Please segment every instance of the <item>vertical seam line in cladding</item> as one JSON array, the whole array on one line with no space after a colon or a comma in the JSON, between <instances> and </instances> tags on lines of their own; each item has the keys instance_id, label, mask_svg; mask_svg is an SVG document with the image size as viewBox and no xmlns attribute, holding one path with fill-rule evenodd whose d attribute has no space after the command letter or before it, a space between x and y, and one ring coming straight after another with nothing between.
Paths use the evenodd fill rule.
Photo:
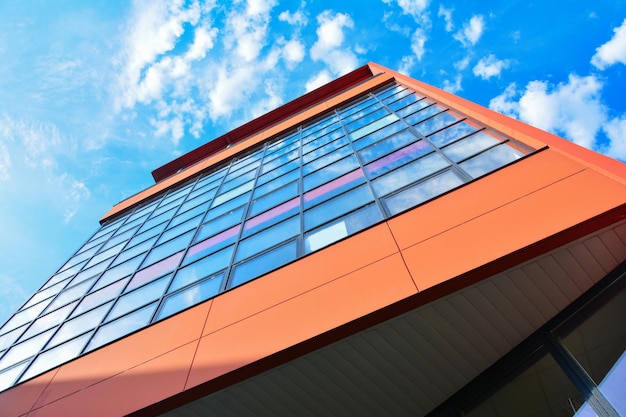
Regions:
<instances>
[{"instance_id":1,"label":"vertical seam line in cladding","mask_svg":"<svg viewBox=\"0 0 626 417\"><path fill-rule=\"evenodd\" d=\"M404 257L404 255L397 241L392 229L389 224L388 220L384 222L390 233L393 240L402 260L402 262L409 275L410 276L416 291L418 294L420 291L415 278L411 272L408 266Z\"/></svg>"},{"instance_id":2,"label":"vertical seam line in cladding","mask_svg":"<svg viewBox=\"0 0 626 417\"><path fill-rule=\"evenodd\" d=\"M235 321L217 328L208 333L203 335L202 337L206 337L210 335L237 324L257 315L270 310L280 305L323 287L349 275L389 258L401 252L397 251L367 264L359 267L349 272L340 275L324 283L308 289L292 296L256 311L253 313L242 317ZM403 259L403 263L408 274L408 269ZM413 281L412 276L411 279Z\"/></svg>"},{"instance_id":3,"label":"vertical seam line in cladding","mask_svg":"<svg viewBox=\"0 0 626 417\"><path fill-rule=\"evenodd\" d=\"M95 386L110 379L117 377L129 371L152 361L161 357L190 344L195 343L199 343L199 339L195 339L160 354L138 363L112 375L103 378L95 382L89 384L57 398L51 401L45 403L40 406L32 408L29 413L46 407L52 404ZM183 392L186 387L186 381L185 383L179 392ZM75 360L80 360L80 357Z\"/></svg>"},{"instance_id":4,"label":"vertical seam line in cladding","mask_svg":"<svg viewBox=\"0 0 626 417\"><path fill-rule=\"evenodd\" d=\"M44 388L36 398L25 415L29 414L35 407L35 406L41 399L43 395L48 389L54 379L60 368L60 366L53 370L53 374ZM46 373L42 374L45 375Z\"/></svg>"},{"instance_id":5,"label":"vertical seam line in cladding","mask_svg":"<svg viewBox=\"0 0 626 417\"><path fill-rule=\"evenodd\" d=\"M200 339L201 339L207 324L208 320L213 304L213 299L209 299L210 304L207 313L205 317L204 323L197 339L194 340L196 344L193 356L188 369L183 388L183 391L187 389L189 381L189 378L191 374L200 343Z\"/></svg>"},{"instance_id":6,"label":"vertical seam line in cladding","mask_svg":"<svg viewBox=\"0 0 626 417\"><path fill-rule=\"evenodd\" d=\"M430 236L401 249L402 251L425 242L450 231L484 216L529 196L574 176L578 175L585 171L590 170L586 167L567 175L553 182L544 185L529 192L519 196L507 202L492 208L477 215L462 221L459 223L438 232Z\"/></svg>"}]
</instances>

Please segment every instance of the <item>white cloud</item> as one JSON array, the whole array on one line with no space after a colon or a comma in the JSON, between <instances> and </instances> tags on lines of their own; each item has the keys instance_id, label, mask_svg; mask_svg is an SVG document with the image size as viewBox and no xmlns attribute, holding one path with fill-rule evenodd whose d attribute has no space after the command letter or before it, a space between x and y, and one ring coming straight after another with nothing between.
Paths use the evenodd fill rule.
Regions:
<instances>
[{"instance_id":1,"label":"white cloud","mask_svg":"<svg viewBox=\"0 0 626 417\"><path fill-rule=\"evenodd\" d=\"M308 22L306 15L302 11L298 10L298 11L292 13L288 11L284 11L279 14L278 19L282 21L286 22L294 26L306 26Z\"/></svg>"},{"instance_id":2,"label":"white cloud","mask_svg":"<svg viewBox=\"0 0 626 417\"><path fill-rule=\"evenodd\" d=\"M184 24L196 24L200 18L201 10L196 0L187 8L182 0L169 1L165 0L140 0L135 4L134 11L128 22L127 34L125 38L125 45L119 59L122 69L118 82L120 95L116 103L117 110L124 108L132 108L137 101L143 101L153 99L160 91L161 74L159 69L149 70L160 56L174 48L178 39L185 32ZM199 56L199 52L194 50L193 56Z\"/></svg>"},{"instance_id":3,"label":"white cloud","mask_svg":"<svg viewBox=\"0 0 626 417\"><path fill-rule=\"evenodd\" d=\"M399 72L406 75L410 75L411 71L415 64L415 57L410 55L408 56L403 56L398 71Z\"/></svg>"},{"instance_id":4,"label":"white cloud","mask_svg":"<svg viewBox=\"0 0 626 417\"><path fill-rule=\"evenodd\" d=\"M481 37L485 27L484 19L482 15L473 15L469 21L463 24L463 28L456 33L453 37L460 42L463 46L468 47L475 45Z\"/></svg>"},{"instance_id":5,"label":"white cloud","mask_svg":"<svg viewBox=\"0 0 626 417\"><path fill-rule=\"evenodd\" d=\"M602 70L616 63L621 63L626 65L626 20L625 18L620 27L615 28L613 38L596 49L596 52L590 62L596 67Z\"/></svg>"},{"instance_id":6,"label":"white cloud","mask_svg":"<svg viewBox=\"0 0 626 417\"><path fill-rule=\"evenodd\" d=\"M290 65L296 64L302 61L305 55L305 46L300 40L296 39L292 39L285 44L283 48L283 56L286 61Z\"/></svg>"},{"instance_id":7,"label":"white cloud","mask_svg":"<svg viewBox=\"0 0 626 417\"><path fill-rule=\"evenodd\" d=\"M451 7L450 9L446 8L442 5L440 5L439 8L437 16L443 18L445 23L445 30L450 33L453 29L454 25L452 19L452 14L453 10Z\"/></svg>"},{"instance_id":8,"label":"white cloud","mask_svg":"<svg viewBox=\"0 0 626 417\"><path fill-rule=\"evenodd\" d=\"M331 81L332 77L330 73L326 70L322 70L311 78L306 84L305 88L307 92L311 91Z\"/></svg>"},{"instance_id":9,"label":"white cloud","mask_svg":"<svg viewBox=\"0 0 626 417\"><path fill-rule=\"evenodd\" d=\"M622 115L621 117L617 117L610 120L602 127L609 140L609 143L603 146L600 150L604 153L626 162L626 115Z\"/></svg>"},{"instance_id":10,"label":"white cloud","mask_svg":"<svg viewBox=\"0 0 626 417\"><path fill-rule=\"evenodd\" d=\"M567 83L561 83L556 86L550 85L544 81L531 81L523 91L518 91L514 85L510 85L503 94L491 100L489 107L493 109L517 118L530 124L551 132L559 134L581 145L591 149L596 146L596 136L603 126L607 119L607 109L600 101L600 94L603 84L594 76L581 77L571 74Z\"/></svg>"},{"instance_id":11,"label":"white cloud","mask_svg":"<svg viewBox=\"0 0 626 417\"><path fill-rule=\"evenodd\" d=\"M270 19L269 13L276 3L274 0L248 0L247 7L243 13L233 10L227 18L225 44L228 50L234 45L234 52L240 57L249 62L255 60L259 55L262 48L266 45L268 28Z\"/></svg>"},{"instance_id":12,"label":"white cloud","mask_svg":"<svg viewBox=\"0 0 626 417\"><path fill-rule=\"evenodd\" d=\"M414 53L418 60L421 60L425 52L425 44L428 39L428 37L423 28L416 29L411 38L411 49Z\"/></svg>"},{"instance_id":13,"label":"white cloud","mask_svg":"<svg viewBox=\"0 0 626 417\"><path fill-rule=\"evenodd\" d=\"M453 64L454 68L458 71L462 71L467 68L470 62L470 57L466 57L461 60L457 61Z\"/></svg>"},{"instance_id":14,"label":"white cloud","mask_svg":"<svg viewBox=\"0 0 626 417\"><path fill-rule=\"evenodd\" d=\"M499 77L503 69L507 68L510 64L510 60L498 60L495 55L491 54L487 56L480 59L478 63L474 66L473 71L474 75L480 77L485 80L487 80L493 77Z\"/></svg>"},{"instance_id":15,"label":"white cloud","mask_svg":"<svg viewBox=\"0 0 626 417\"><path fill-rule=\"evenodd\" d=\"M427 16L425 14L426 9L428 8L429 0L396 0L397 4L402 10L403 14L410 15L418 22L427 20ZM391 4L393 2L390 0L383 0L383 2L387 4Z\"/></svg>"},{"instance_id":16,"label":"white cloud","mask_svg":"<svg viewBox=\"0 0 626 417\"><path fill-rule=\"evenodd\" d=\"M340 13L333 14L331 11L327 10L317 16L318 27L316 33L318 38L311 48L310 52L312 60L324 62L333 75L338 76L346 73L357 67L357 59L356 55L349 47L345 48L341 48L345 39L344 29L349 29L354 26L354 22L348 14Z\"/></svg>"},{"instance_id":17,"label":"white cloud","mask_svg":"<svg viewBox=\"0 0 626 417\"><path fill-rule=\"evenodd\" d=\"M462 91L462 77L460 74L455 77L454 82L452 82L446 79L443 84L443 89L453 94Z\"/></svg>"}]
</instances>

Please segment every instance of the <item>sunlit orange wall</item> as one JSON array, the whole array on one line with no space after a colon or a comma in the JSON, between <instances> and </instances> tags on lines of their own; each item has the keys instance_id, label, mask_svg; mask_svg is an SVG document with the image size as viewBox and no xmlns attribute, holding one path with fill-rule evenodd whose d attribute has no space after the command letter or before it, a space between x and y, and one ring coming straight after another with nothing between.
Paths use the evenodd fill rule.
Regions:
<instances>
[{"instance_id":1,"label":"sunlit orange wall","mask_svg":"<svg viewBox=\"0 0 626 417\"><path fill-rule=\"evenodd\" d=\"M558 235L575 239L581 233L590 233L589 224L580 225L592 218L616 221L626 216L626 185L618 166L595 166L586 154L569 157L564 150L550 147L450 193L237 288L0 394L0 417L35 416L121 416L141 409L214 380L378 310L408 299L416 301L453 281L458 289L470 283L464 279L467 271L480 271L484 265L498 264L505 269L509 254L521 253L537 242L546 242Z\"/></svg>"}]
</instances>

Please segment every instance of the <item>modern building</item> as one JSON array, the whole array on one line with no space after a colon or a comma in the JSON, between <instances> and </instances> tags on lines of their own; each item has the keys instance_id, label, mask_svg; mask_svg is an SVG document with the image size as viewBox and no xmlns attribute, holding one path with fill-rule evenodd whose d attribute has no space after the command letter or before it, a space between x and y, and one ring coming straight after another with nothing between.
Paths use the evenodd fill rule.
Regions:
<instances>
[{"instance_id":1,"label":"modern building","mask_svg":"<svg viewBox=\"0 0 626 417\"><path fill-rule=\"evenodd\" d=\"M113 207L102 219L100 228L0 329L0 416L343 416L626 416L626 165L426 84L371 63L215 139L153 171L157 183Z\"/></svg>"}]
</instances>

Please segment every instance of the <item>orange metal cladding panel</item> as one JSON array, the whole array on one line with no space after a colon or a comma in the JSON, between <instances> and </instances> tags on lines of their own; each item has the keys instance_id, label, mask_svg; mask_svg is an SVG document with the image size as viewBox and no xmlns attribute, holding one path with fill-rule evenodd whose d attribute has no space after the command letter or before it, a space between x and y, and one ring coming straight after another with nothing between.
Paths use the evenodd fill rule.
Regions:
<instances>
[{"instance_id":1,"label":"orange metal cladding panel","mask_svg":"<svg viewBox=\"0 0 626 417\"><path fill-rule=\"evenodd\" d=\"M590 169L586 169L502 206L494 209L410 247L402 251L403 255L420 291L444 282L576 225L618 207L624 207L626 212L626 186ZM461 199L454 205L460 208L464 207L465 201Z\"/></svg>"},{"instance_id":2,"label":"orange metal cladding panel","mask_svg":"<svg viewBox=\"0 0 626 417\"><path fill-rule=\"evenodd\" d=\"M186 389L196 386L302 342L416 293L415 286L400 255L393 255L292 298L203 337L198 347Z\"/></svg>"},{"instance_id":3,"label":"orange metal cladding panel","mask_svg":"<svg viewBox=\"0 0 626 417\"><path fill-rule=\"evenodd\" d=\"M391 75L381 75L364 82L319 104L267 129L266 130L232 146L209 158L171 177L164 180L116 205L107 213L103 216L102 221L176 184L184 181L208 167L216 165L244 150L262 142L277 134L288 131L293 128L333 107L337 106L348 101L364 92L369 91L391 80Z\"/></svg>"},{"instance_id":4,"label":"orange metal cladding panel","mask_svg":"<svg viewBox=\"0 0 626 417\"><path fill-rule=\"evenodd\" d=\"M626 182L626 164L582 147L562 138L496 112L450 93L404 75L374 63L367 63L373 74L382 72L394 76L398 81L427 95L442 103L455 109L473 118L534 148L539 149L546 145L573 158L587 166L591 166L622 182Z\"/></svg>"},{"instance_id":5,"label":"orange metal cladding panel","mask_svg":"<svg viewBox=\"0 0 626 417\"><path fill-rule=\"evenodd\" d=\"M54 369L27 382L0 393L0 417L17 417L25 414L31 409L54 375L58 371Z\"/></svg>"},{"instance_id":6,"label":"orange metal cladding panel","mask_svg":"<svg viewBox=\"0 0 626 417\"><path fill-rule=\"evenodd\" d=\"M550 150L545 150L489 175L426 204L388 221L393 234L400 248L403 249L437 235L481 215L583 170L584 166Z\"/></svg>"},{"instance_id":7,"label":"orange metal cladding panel","mask_svg":"<svg viewBox=\"0 0 626 417\"><path fill-rule=\"evenodd\" d=\"M203 334L205 335L297 296L370 264L399 251L386 223L383 223L277 270L265 276L215 298Z\"/></svg>"},{"instance_id":8,"label":"orange metal cladding panel","mask_svg":"<svg viewBox=\"0 0 626 417\"><path fill-rule=\"evenodd\" d=\"M31 411L28 415L32 417L81 417L85 416L94 417L111 417L124 416L182 391L188 375L188 371L196 349L196 342L175 349L149 361L139 364L135 367L49 404Z\"/></svg>"},{"instance_id":9,"label":"orange metal cladding panel","mask_svg":"<svg viewBox=\"0 0 626 417\"><path fill-rule=\"evenodd\" d=\"M172 350L198 339L202 332L210 306L211 302L207 302L151 326L102 348L81 357L62 366L35 405L39 407L86 388L152 359Z\"/></svg>"}]
</instances>

